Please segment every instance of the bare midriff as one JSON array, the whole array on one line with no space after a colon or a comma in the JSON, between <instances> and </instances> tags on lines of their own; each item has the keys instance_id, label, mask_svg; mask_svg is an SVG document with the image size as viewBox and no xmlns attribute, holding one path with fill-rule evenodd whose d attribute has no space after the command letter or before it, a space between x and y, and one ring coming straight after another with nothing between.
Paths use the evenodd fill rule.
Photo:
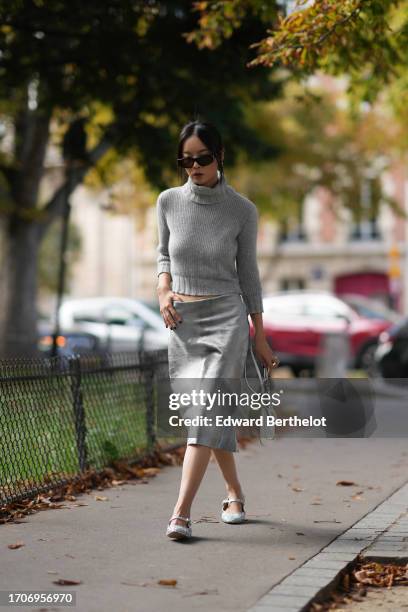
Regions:
<instances>
[{"instance_id":1,"label":"bare midriff","mask_svg":"<svg viewBox=\"0 0 408 612\"><path fill-rule=\"evenodd\" d=\"M213 297L218 297L218 295L203 295L205 296L190 295L173 292L174 296L177 301L183 301L181 302L190 301L201 300Z\"/></svg>"}]
</instances>

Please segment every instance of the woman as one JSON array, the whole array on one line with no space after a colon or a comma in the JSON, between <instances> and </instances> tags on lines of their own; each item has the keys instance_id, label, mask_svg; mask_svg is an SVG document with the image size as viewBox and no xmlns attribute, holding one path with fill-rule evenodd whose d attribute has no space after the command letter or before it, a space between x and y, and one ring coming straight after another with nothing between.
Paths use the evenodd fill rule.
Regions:
<instances>
[{"instance_id":1,"label":"woman","mask_svg":"<svg viewBox=\"0 0 408 612\"><path fill-rule=\"evenodd\" d=\"M252 319L255 331L254 346L257 357L270 371L280 363L265 338L262 317L262 292L256 258L257 210L252 202L234 190L226 181L223 170L224 150L219 131L208 122L194 121L185 125L180 134L178 150L178 166L185 169L188 179L181 187L173 187L160 193L157 203L157 214L159 237L157 265L158 281L157 291L164 324L171 330L168 349L170 379L206 379L228 381L242 378L250 340L248 314ZM224 476L228 496L223 502L221 519L229 524L245 521L244 503L245 499L237 474L233 453L237 451L235 431L232 427L198 427L189 430L178 499L166 530L166 536L178 539L191 537L191 506L207 467L212 452Z\"/></svg>"}]
</instances>

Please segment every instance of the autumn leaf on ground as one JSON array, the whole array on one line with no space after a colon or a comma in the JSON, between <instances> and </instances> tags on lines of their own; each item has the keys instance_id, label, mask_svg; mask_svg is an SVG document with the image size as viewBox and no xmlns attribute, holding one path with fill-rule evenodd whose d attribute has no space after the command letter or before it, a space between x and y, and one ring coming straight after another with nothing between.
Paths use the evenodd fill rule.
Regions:
<instances>
[{"instance_id":1,"label":"autumn leaf on ground","mask_svg":"<svg viewBox=\"0 0 408 612\"><path fill-rule=\"evenodd\" d=\"M408 585L408 564L402 566L375 562L370 562L362 565L360 568L353 571L352 575L357 582L378 587L390 587L396 584L404 585Z\"/></svg>"},{"instance_id":2,"label":"autumn leaf on ground","mask_svg":"<svg viewBox=\"0 0 408 612\"><path fill-rule=\"evenodd\" d=\"M183 595L183 597L189 597L199 595L218 594L219 592L217 588L213 588L215 589L209 589L201 591L199 591Z\"/></svg>"},{"instance_id":3,"label":"autumn leaf on ground","mask_svg":"<svg viewBox=\"0 0 408 612\"><path fill-rule=\"evenodd\" d=\"M339 480L338 482L337 480L336 486L357 486L357 483L353 482L354 481L343 480Z\"/></svg>"},{"instance_id":4,"label":"autumn leaf on ground","mask_svg":"<svg viewBox=\"0 0 408 612\"><path fill-rule=\"evenodd\" d=\"M177 584L177 580L175 579L162 579L158 581L158 584L163 585L170 586L174 586Z\"/></svg>"},{"instance_id":5,"label":"autumn leaf on ground","mask_svg":"<svg viewBox=\"0 0 408 612\"><path fill-rule=\"evenodd\" d=\"M77 581L66 579L62 579L62 578L52 582L54 583L52 584L63 585L78 585L83 583L81 581Z\"/></svg>"},{"instance_id":6,"label":"autumn leaf on ground","mask_svg":"<svg viewBox=\"0 0 408 612\"><path fill-rule=\"evenodd\" d=\"M146 468L142 468L144 469L142 471L145 476L154 476L160 472L161 470L160 468L154 467L150 467Z\"/></svg>"},{"instance_id":7,"label":"autumn leaf on ground","mask_svg":"<svg viewBox=\"0 0 408 612\"><path fill-rule=\"evenodd\" d=\"M355 500L364 500L364 498L360 495L357 493L353 495L350 499Z\"/></svg>"},{"instance_id":8,"label":"autumn leaf on ground","mask_svg":"<svg viewBox=\"0 0 408 612\"><path fill-rule=\"evenodd\" d=\"M10 544L9 543L8 548L11 549L17 549L26 545L22 542L16 542L18 543Z\"/></svg>"}]
</instances>

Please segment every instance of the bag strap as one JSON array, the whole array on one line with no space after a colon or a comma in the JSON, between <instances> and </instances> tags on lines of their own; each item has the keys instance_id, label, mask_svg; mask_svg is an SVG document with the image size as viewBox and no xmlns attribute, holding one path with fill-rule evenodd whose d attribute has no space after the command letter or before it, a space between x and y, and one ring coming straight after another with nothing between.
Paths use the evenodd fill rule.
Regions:
<instances>
[{"instance_id":1,"label":"bag strap","mask_svg":"<svg viewBox=\"0 0 408 612\"><path fill-rule=\"evenodd\" d=\"M263 375L262 375L255 357L252 346L251 338L249 333L249 343L251 355L255 366L256 372L260 382L261 392L263 393L267 392L270 396L270 377L268 369L264 364L263 369ZM248 386L252 392L258 392L252 388L248 381L247 376L246 363L245 361L244 369L244 373L246 382ZM259 440L262 446L261 427L258 431L259 435ZM272 411L275 416L277 415L272 407ZM275 427L274 429L274 434L271 439L275 438ZM266 406L262 405L266 412L267 412L265 407Z\"/></svg>"}]
</instances>

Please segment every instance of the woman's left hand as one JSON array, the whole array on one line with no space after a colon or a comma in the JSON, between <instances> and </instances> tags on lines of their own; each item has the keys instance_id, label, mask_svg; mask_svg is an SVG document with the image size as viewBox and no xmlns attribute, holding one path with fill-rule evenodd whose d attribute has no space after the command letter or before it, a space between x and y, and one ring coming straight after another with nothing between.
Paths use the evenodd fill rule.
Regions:
<instances>
[{"instance_id":1,"label":"woman's left hand","mask_svg":"<svg viewBox=\"0 0 408 612\"><path fill-rule=\"evenodd\" d=\"M257 356L262 363L268 368L269 375L271 375L274 368L278 367L280 361L278 357L272 350L269 344L264 336L256 336L255 334L254 345L255 351Z\"/></svg>"}]
</instances>

